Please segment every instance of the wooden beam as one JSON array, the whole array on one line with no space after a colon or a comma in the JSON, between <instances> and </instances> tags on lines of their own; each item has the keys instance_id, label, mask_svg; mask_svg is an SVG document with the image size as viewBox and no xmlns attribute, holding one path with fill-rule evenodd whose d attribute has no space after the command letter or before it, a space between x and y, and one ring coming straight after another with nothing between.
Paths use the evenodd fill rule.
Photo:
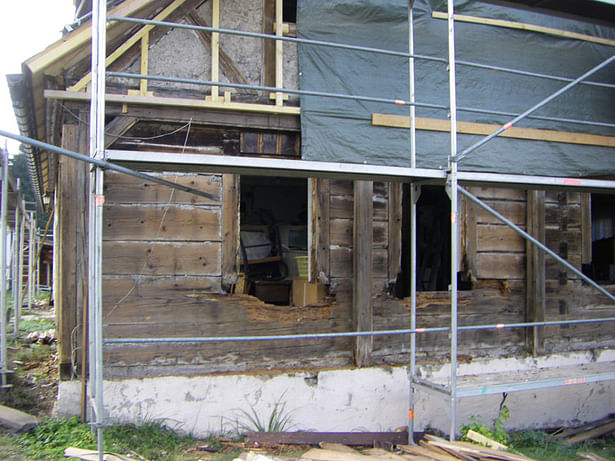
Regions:
<instances>
[{"instance_id":1,"label":"wooden beam","mask_svg":"<svg viewBox=\"0 0 615 461\"><path fill-rule=\"evenodd\" d=\"M497 136L502 137L526 140L541 141L609 147L615 147L615 137L582 133L517 127L513 126ZM499 129L501 125L457 121L457 130L458 134L488 135ZM409 117L387 114L373 113L371 125L409 129ZM420 130L446 132L450 132L450 120L416 117L416 129Z\"/></svg>"},{"instance_id":2,"label":"wooden beam","mask_svg":"<svg viewBox=\"0 0 615 461\"><path fill-rule=\"evenodd\" d=\"M581 228L582 250L582 257L581 264L591 264L592 260L592 239L591 234L592 230L591 213L591 193L587 192L580 192L581 210Z\"/></svg>"},{"instance_id":3,"label":"wooden beam","mask_svg":"<svg viewBox=\"0 0 615 461\"><path fill-rule=\"evenodd\" d=\"M26 61L25 64L33 74L40 72L54 62L62 58L91 40L91 25L88 26L79 28L67 36L59 40L41 52ZM109 15L124 16L131 16L136 12L156 0L127 0L109 12Z\"/></svg>"},{"instance_id":4,"label":"wooden beam","mask_svg":"<svg viewBox=\"0 0 615 461\"><path fill-rule=\"evenodd\" d=\"M373 326L372 280L373 246L373 181L354 181L353 244L353 322L355 331L371 331ZM354 345L354 358L356 366L363 367L372 365L373 337L356 337Z\"/></svg>"},{"instance_id":5,"label":"wooden beam","mask_svg":"<svg viewBox=\"0 0 615 461\"><path fill-rule=\"evenodd\" d=\"M234 174L223 174L222 179L223 183L222 206L222 288L227 289L237 282L238 273L239 247L239 176Z\"/></svg>"},{"instance_id":6,"label":"wooden beam","mask_svg":"<svg viewBox=\"0 0 615 461\"><path fill-rule=\"evenodd\" d=\"M124 42L105 59L105 67L107 67L120 57L134 45L142 40L143 36L151 31L156 26L150 25L146 25ZM157 15L152 19L155 21L163 21L174 11L185 3L186 0L175 0ZM91 72L82 77L75 85L70 87L70 91L81 91L85 89L91 80Z\"/></svg>"},{"instance_id":7,"label":"wooden beam","mask_svg":"<svg viewBox=\"0 0 615 461\"><path fill-rule=\"evenodd\" d=\"M540 322L545 320L546 303L545 298L546 289L545 280L546 276L544 252L528 241L526 247L526 313L528 322ZM528 233L541 242L545 243L545 191L527 191L527 225ZM538 355L544 351L544 329L540 327L526 328L526 342L528 350L534 355Z\"/></svg>"},{"instance_id":8,"label":"wooden beam","mask_svg":"<svg viewBox=\"0 0 615 461\"><path fill-rule=\"evenodd\" d=\"M70 377L72 354L72 332L78 324L87 290L87 232L86 219L87 215L86 178L87 164L62 156L59 160L58 172L59 176L57 197L58 201L56 214L58 235L54 244L54 251L57 251L58 275L56 301L58 324L58 352L61 376L65 378ZM78 125L64 125L62 135L62 147L71 151L86 152L88 140L87 123ZM80 115L87 118L87 114Z\"/></svg>"},{"instance_id":9,"label":"wooden beam","mask_svg":"<svg viewBox=\"0 0 615 461\"><path fill-rule=\"evenodd\" d=\"M249 82L241 72L233 60L224 50L221 46L219 48L220 66L225 74L232 82L244 84L248 84ZM196 32L203 45L210 49L212 46L212 34L209 32L201 30L197 30ZM191 12L185 18L188 23L199 26L206 26L197 13ZM243 93L253 93L254 91L243 88L240 88L236 91ZM267 84L265 86L273 86Z\"/></svg>"},{"instance_id":10,"label":"wooden beam","mask_svg":"<svg viewBox=\"0 0 615 461\"><path fill-rule=\"evenodd\" d=\"M149 49L149 31L144 33L141 39L141 50L140 71L142 75L148 75ZM147 95L147 89L148 83L147 79L140 79L140 95Z\"/></svg>"},{"instance_id":11,"label":"wooden beam","mask_svg":"<svg viewBox=\"0 0 615 461\"><path fill-rule=\"evenodd\" d=\"M564 30L513 21L463 15L455 14L453 19L456 21L492 26L535 32L564 38L591 42L611 46L615 46L615 40L612 40ZM448 13L433 11L432 16L437 19L448 19Z\"/></svg>"},{"instance_id":12,"label":"wooden beam","mask_svg":"<svg viewBox=\"0 0 615 461\"><path fill-rule=\"evenodd\" d=\"M219 81L219 58L220 36L219 32L213 32L211 35L211 79L214 83ZM220 7L219 0L212 0L212 28L220 28ZM215 86L211 86L211 100L214 102L218 101L219 93L219 87Z\"/></svg>"},{"instance_id":13,"label":"wooden beam","mask_svg":"<svg viewBox=\"0 0 615 461\"><path fill-rule=\"evenodd\" d=\"M178 98L155 96L112 94L106 93L105 98L106 102L128 104L143 104L163 106L187 107L209 109L219 109L276 114L282 114L299 115L300 111L300 107L286 106L279 106L263 104L242 103L221 101L215 102L196 99ZM44 97L48 99L58 99L67 100L86 101L90 101L90 92L85 92L54 90L44 90Z\"/></svg>"},{"instance_id":14,"label":"wooden beam","mask_svg":"<svg viewBox=\"0 0 615 461\"><path fill-rule=\"evenodd\" d=\"M284 84L283 77L283 47L284 43L280 40L276 40L275 47L275 83L277 88L283 88ZM275 32L276 36L281 37L283 36L283 0L276 0L276 9L275 22L276 28ZM283 106L284 94L281 92L276 92L275 97L275 102L276 106Z\"/></svg>"},{"instance_id":15,"label":"wooden beam","mask_svg":"<svg viewBox=\"0 0 615 461\"><path fill-rule=\"evenodd\" d=\"M391 443L397 445L407 443L408 439L408 434L406 430L398 432L277 432L250 432L246 434L246 442L270 443L294 445L315 445L321 442L332 443L339 443L350 446L373 446L375 442L386 443Z\"/></svg>"},{"instance_id":16,"label":"wooden beam","mask_svg":"<svg viewBox=\"0 0 615 461\"><path fill-rule=\"evenodd\" d=\"M403 186L401 183L389 183L388 188L388 242L387 248L388 250L388 283L395 283L401 270L402 225L402 208Z\"/></svg>"},{"instance_id":17,"label":"wooden beam","mask_svg":"<svg viewBox=\"0 0 615 461\"><path fill-rule=\"evenodd\" d=\"M329 185L329 179L310 178L311 210L311 216L310 223L312 239L310 249L310 281L325 284L329 284L330 264L330 244L329 209L330 200Z\"/></svg>"},{"instance_id":18,"label":"wooden beam","mask_svg":"<svg viewBox=\"0 0 615 461\"><path fill-rule=\"evenodd\" d=\"M267 39L263 39L263 80L265 86L275 86L276 82L275 65L275 59L276 45L274 40ZM268 34L275 34L275 15L276 9L275 4L276 0L264 0L263 13L263 33Z\"/></svg>"},{"instance_id":19,"label":"wooden beam","mask_svg":"<svg viewBox=\"0 0 615 461\"><path fill-rule=\"evenodd\" d=\"M125 116L120 116L122 115L114 117L105 127L105 148L109 148L114 143L131 128L132 128L137 121L137 117Z\"/></svg>"}]
</instances>

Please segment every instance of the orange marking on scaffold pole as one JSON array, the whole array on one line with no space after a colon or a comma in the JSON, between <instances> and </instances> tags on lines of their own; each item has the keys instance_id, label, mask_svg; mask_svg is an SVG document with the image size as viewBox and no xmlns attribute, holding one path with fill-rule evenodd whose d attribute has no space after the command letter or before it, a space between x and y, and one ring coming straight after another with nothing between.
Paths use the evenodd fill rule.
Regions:
<instances>
[{"instance_id":1,"label":"orange marking on scaffold pole","mask_svg":"<svg viewBox=\"0 0 615 461\"><path fill-rule=\"evenodd\" d=\"M95 195L95 205L101 207L99 206L103 206L105 202L105 196L103 195Z\"/></svg>"},{"instance_id":2,"label":"orange marking on scaffold pole","mask_svg":"<svg viewBox=\"0 0 615 461\"><path fill-rule=\"evenodd\" d=\"M502 329L504 328L504 324L497 324L496 327L498 329Z\"/></svg>"},{"instance_id":3,"label":"orange marking on scaffold pole","mask_svg":"<svg viewBox=\"0 0 615 461\"><path fill-rule=\"evenodd\" d=\"M412 420L414 419L414 410L409 410L409 419Z\"/></svg>"},{"instance_id":4,"label":"orange marking on scaffold pole","mask_svg":"<svg viewBox=\"0 0 615 461\"><path fill-rule=\"evenodd\" d=\"M403 100L395 100L395 104L398 105L404 105L407 103Z\"/></svg>"},{"instance_id":5,"label":"orange marking on scaffold pole","mask_svg":"<svg viewBox=\"0 0 615 461\"><path fill-rule=\"evenodd\" d=\"M581 180L580 179L566 178L563 181L564 184L569 185L579 185L581 184Z\"/></svg>"},{"instance_id":6,"label":"orange marking on scaffold pole","mask_svg":"<svg viewBox=\"0 0 615 461\"><path fill-rule=\"evenodd\" d=\"M425 332L425 328L418 328L417 330L416 328L416 333L423 333Z\"/></svg>"},{"instance_id":7,"label":"orange marking on scaffold pole","mask_svg":"<svg viewBox=\"0 0 615 461\"><path fill-rule=\"evenodd\" d=\"M451 212L450 219L451 219L451 223L456 223L457 221L457 217L456 213Z\"/></svg>"},{"instance_id":8,"label":"orange marking on scaffold pole","mask_svg":"<svg viewBox=\"0 0 615 461\"><path fill-rule=\"evenodd\" d=\"M503 127L505 131L506 130L512 127L512 123L510 122L506 123Z\"/></svg>"}]
</instances>

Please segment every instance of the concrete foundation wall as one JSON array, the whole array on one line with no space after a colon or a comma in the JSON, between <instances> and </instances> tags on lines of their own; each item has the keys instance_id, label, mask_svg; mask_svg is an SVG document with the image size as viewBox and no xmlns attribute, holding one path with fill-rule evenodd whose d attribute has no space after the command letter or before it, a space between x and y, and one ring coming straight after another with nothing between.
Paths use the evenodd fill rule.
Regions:
<instances>
[{"instance_id":1,"label":"concrete foundation wall","mask_svg":"<svg viewBox=\"0 0 615 461\"><path fill-rule=\"evenodd\" d=\"M303 372L274 375L233 375L190 377L168 377L104 381L105 417L115 422L163 421L172 427L201 438L212 433L232 432L249 422L244 412L259 414L260 421L267 421L277 402L284 404L284 414L289 414L293 425L286 430L341 431L379 431L392 430L407 424L409 385L406 367L392 367ZM531 391L511 393L506 400L512 418L506 422L506 429L553 427L567 424L572 425L601 418L615 409L615 382L602 382L593 384L582 384ZM460 373L470 374L499 371L503 372L531 368L566 366L582 363L611 362L615 359L615 350L593 353L560 355L537 359L504 359L474 362L460 366ZM415 409L417 431L430 427L449 432L448 403L441 397L418 391ZM468 422L473 415L489 424L497 415L502 395L460 399L456 427ZM79 413L80 386L78 381L60 382L57 410L58 415L65 416ZM447 378L447 367L440 365L421 369L423 375L430 375L435 379Z\"/></svg>"}]
</instances>

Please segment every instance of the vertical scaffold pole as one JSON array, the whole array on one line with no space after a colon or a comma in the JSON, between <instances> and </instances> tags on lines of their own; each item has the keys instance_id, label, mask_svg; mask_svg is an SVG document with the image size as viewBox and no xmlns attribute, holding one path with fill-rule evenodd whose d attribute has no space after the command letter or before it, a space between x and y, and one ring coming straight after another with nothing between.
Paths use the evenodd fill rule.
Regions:
<instances>
[{"instance_id":1,"label":"vertical scaffold pole","mask_svg":"<svg viewBox=\"0 0 615 461\"><path fill-rule=\"evenodd\" d=\"M6 274L7 270L6 261L6 248L8 194L8 153L5 149L2 153L2 194L0 208L0 305L0 313L1 317L0 322L0 352L1 356L0 363L2 387L6 387L7 383L7 344L6 338L7 330L7 283Z\"/></svg>"},{"instance_id":2,"label":"vertical scaffold pole","mask_svg":"<svg viewBox=\"0 0 615 461\"><path fill-rule=\"evenodd\" d=\"M103 192L103 170L99 167L94 167L90 173L89 222L89 270L88 281L89 288L90 366L90 382L94 381L94 385L89 387L94 396L95 404L93 408L96 419L97 447L99 461L103 461L104 454L103 439L104 412L103 397L103 361L102 294L102 224L104 197ZM92 48L91 73L92 77L91 90L92 95L90 109L90 156L100 160L104 159L105 89L106 10L106 2L102 0L94 0L92 11Z\"/></svg>"},{"instance_id":3,"label":"vertical scaffold pole","mask_svg":"<svg viewBox=\"0 0 615 461\"><path fill-rule=\"evenodd\" d=\"M15 209L14 234L13 240L12 271L12 285L11 283L13 302L13 312L16 313L19 294L18 294L21 289L19 282L19 270L20 266L19 262L20 252L20 201L19 187L20 183L19 178L16 181L16 191L17 201ZM17 337L17 332L16 323L14 323L14 337Z\"/></svg>"},{"instance_id":4,"label":"vertical scaffold pole","mask_svg":"<svg viewBox=\"0 0 615 461\"><path fill-rule=\"evenodd\" d=\"M450 352L451 356L450 371L450 431L449 436L451 441L455 440L456 431L457 367L457 318L458 310L457 299L458 233L458 218L457 163L456 157L457 151L456 90L455 65L454 4L454 0L448 0L448 45L449 61L448 65L449 75L450 121L450 132L451 136L450 143L449 175L447 183L447 190L451 203L451 279L450 286L451 308Z\"/></svg>"},{"instance_id":5,"label":"vertical scaffold pole","mask_svg":"<svg viewBox=\"0 0 615 461\"><path fill-rule=\"evenodd\" d=\"M34 280L34 261L36 250L35 228L34 211L30 211L28 214L28 264L27 285L28 307L29 312L32 309ZM18 326L21 312L20 308L16 314L15 321Z\"/></svg>"},{"instance_id":6,"label":"vertical scaffold pole","mask_svg":"<svg viewBox=\"0 0 615 461\"><path fill-rule=\"evenodd\" d=\"M17 297L15 305L15 312L14 333L17 338L19 332L19 323L21 311L23 303L23 279L25 243L26 219L26 215L25 204L21 214L20 226L19 245L18 277L17 280L18 287L17 292Z\"/></svg>"},{"instance_id":7,"label":"vertical scaffold pole","mask_svg":"<svg viewBox=\"0 0 615 461\"><path fill-rule=\"evenodd\" d=\"M415 105L415 71L414 48L413 6L414 0L409 0L408 5L409 51L410 56L409 61L409 93L410 103L409 107L410 125L409 139L410 141L410 167L416 168L416 147L415 132L416 128ZM418 191L415 185L411 183L410 202L410 244L411 248L410 263L410 292L411 302L410 325L411 330L416 330L416 263L417 259L416 252L416 203L418 199ZM410 360L408 376L409 380L409 408L408 431L408 444L414 444L415 400L415 390L414 385L416 374L416 336L413 332L410 336Z\"/></svg>"}]
</instances>

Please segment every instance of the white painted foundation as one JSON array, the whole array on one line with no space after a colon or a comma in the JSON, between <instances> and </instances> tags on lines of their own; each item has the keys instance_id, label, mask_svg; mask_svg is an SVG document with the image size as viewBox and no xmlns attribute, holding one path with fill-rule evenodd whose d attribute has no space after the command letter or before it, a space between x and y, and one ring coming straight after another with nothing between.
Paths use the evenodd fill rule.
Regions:
<instances>
[{"instance_id":1,"label":"white painted foundation","mask_svg":"<svg viewBox=\"0 0 615 461\"><path fill-rule=\"evenodd\" d=\"M251 375L247 374L191 377L163 377L104 381L105 418L114 422L163 421L171 427L201 438L211 434L234 432L239 423L249 423L243 411L250 413L254 410L262 421L267 421L276 402L282 402L294 425L286 430L341 431L380 431L393 430L407 424L409 384L406 367L375 367L362 369L347 369L309 373L304 372L270 375ZM534 391L512 392L505 401L511 412L511 419L506 422L506 429L552 427L596 420L615 410L615 381L579 384ZM615 349L598 352L566 354L537 358L501 359L460 364L460 374L476 374L498 371L505 373L525 369L567 366L586 363L615 363ZM448 432L450 425L448 417L448 401L429 392L418 391L415 409L417 431L430 427ZM471 416L478 416L486 423L490 423L497 415L502 395L462 398L458 403L457 427L470 421ZM58 417L79 414L80 383L76 381L60 382L57 406ZM422 374L438 380L448 379L448 367L441 365L420 368Z\"/></svg>"}]
</instances>

